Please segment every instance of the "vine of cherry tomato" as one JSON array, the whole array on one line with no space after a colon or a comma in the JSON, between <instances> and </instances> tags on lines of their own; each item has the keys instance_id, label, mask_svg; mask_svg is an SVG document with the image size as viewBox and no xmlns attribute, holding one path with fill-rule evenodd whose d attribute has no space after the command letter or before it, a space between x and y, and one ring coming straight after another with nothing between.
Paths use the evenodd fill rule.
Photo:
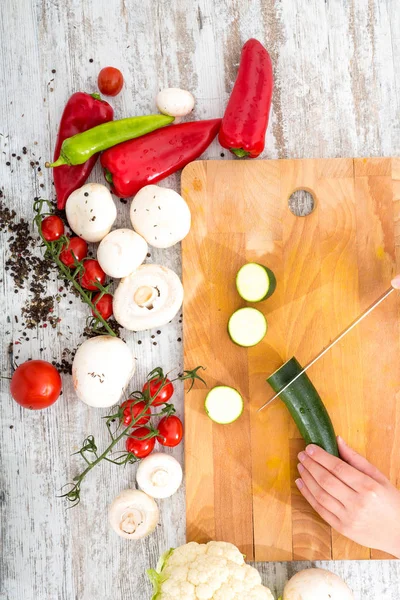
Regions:
<instances>
[{"instance_id":1,"label":"vine of cherry tomato","mask_svg":"<svg viewBox=\"0 0 400 600\"><path fill-rule=\"evenodd\" d=\"M86 241L79 237L73 237L69 239L68 244L65 244L59 256L60 260L68 267L73 267L76 261L81 261L87 256L88 248Z\"/></svg>"},{"instance_id":2,"label":"vine of cherry tomato","mask_svg":"<svg viewBox=\"0 0 400 600\"><path fill-rule=\"evenodd\" d=\"M131 425L132 420L136 419L144 410L143 416L135 423L135 427L138 426L147 424L150 419L151 415L151 411L149 406L145 411L146 404L143 400L138 402L134 399L129 399L122 403L121 407L123 410L123 414L122 421L125 426Z\"/></svg>"},{"instance_id":3,"label":"vine of cherry tomato","mask_svg":"<svg viewBox=\"0 0 400 600\"><path fill-rule=\"evenodd\" d=\"M60 395L62 385L61 378L56 368L48 362L41 360L30 360L18 366L12 376L10 388L11 394L14 400L23 407L33 410L38 410L46 408L55 403Z\"/></svg>"},{"instance_id":4,"label":"vine of cherry tomato","mask_svg":"<svg viewBox=\"0 0 400 600\"><path fill-rule=\"evenodd\" d=\"M64 233L64 224L61 218L55 215L50 215L52 216L45 217L41 223L41 231L43 236L46 241L50 242L58 240Z\"/></svg>"},{"instance_id":5,"label":"vine of cherry tomato","mask_svg":"<svg viewBox=\"0 0 400 600\"><path fill-rule=\"evenodd\" d=\"M126 450L132 453L138 458L143 458L149 455L153 451L155 444L155 437L144 439L143 438L149 434L149 430L145 427L140 427L135 429L133 434L127 438L126 443Z\"/></svg>"},{"instance_id":6,"label":"vine of cherry tomato","mask_svg":"<svg viewBox=\"0 0 400 600\"><path fill-rule=\"evenodd\" d=\"M80 277L80 283L83 288L93 291L97 290L96 282L98 282L102 285L104 285L106 279L106 275L102 268L97 260L89 259L84 262L84 268L83 272Z\"/></svg>"},{"instance_id":7,"label":"vine of cherry tomato","mask_svg":"<svg viewBox=\"0 0 400 600\"><path fill-rule=\"evenodd\" d=\"M170 447L174 447L178 445L181 441L183 436L183 425L181 420L175 415L171 415L162 418L159 423L157 427L159 434L156 439L164 446Z\"/></svg>"},{"instance_id":8,"label":"vine of cherry tomato","mask_svg":"<svg viewBox=\"0 0 400 600\"><path fill-rule=\"evenodd\" d=\"M174 387L172 383L169 379L164 380L163 378L157 377L145 383L142 389L142 393L144 393L148 390L149 396L153 399L151 402L152 406L158 406L168 402L172 396L174 392Z\"/></svg>"},{"instance_id":9,"label":"vine of cherry tomato","mask_svg":"<svg viewBox=\"0 0 400 600\"><path fill-rule=\"evenodd\" d=\"M111 96L115 96L119 94L123 86L123 76L120 70L114 67L106 67L100 70L98 77L98 86L101 93L105 95Z\"/></svg>"},{"instance_id":10,"label":"vine of cherry tomato","mask_svg":"<svg viewBox=\"0 0 400 600\"><path fill-rule=\"evenodd\" d=\"M105 321L113 314L113 296L110 294L104 294L100 299L101 292L95 295L92 301L96 308L96 309L100 314ZM92 310L93 317L97 317L97 316L94 310Z\"/></svg>"}]
</instances>

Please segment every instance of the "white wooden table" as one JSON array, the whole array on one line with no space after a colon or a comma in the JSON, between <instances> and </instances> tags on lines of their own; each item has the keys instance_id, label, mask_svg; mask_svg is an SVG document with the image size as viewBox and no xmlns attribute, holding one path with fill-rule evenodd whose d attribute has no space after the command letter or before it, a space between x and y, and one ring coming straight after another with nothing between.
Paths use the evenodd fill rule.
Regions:
<instances>
[{"instance_id":1,"label":"white wooden table","mask_svg":"<svg viewBox=\"0 0 400 600\"><path fill-rule=\"evenodd\" d=\"M125 89L112 103L118 117L152 112L156 92L167 85L190 89L196 97L195 117L200 119L221 116L236 73L242 43L252 35L264 42L271 54L275 69L276 85L265 158L398 155L400 151L400 13L397 0L200 0L196 3L186 0L3 0L0 9L0 62L2 89L0 103L0 184L9 205L30 220L34 195L54 197L50 172L37 171L52 154L58 123L64 103L74 90L95 91L98 70L112 64L124 72ZM88 408L74 397L70 376L64 376L63 398L46 412L29 412L21 409L10 399L7 380L2 380L0 454L1 561L0 600L145 600L151 595L144 569L154 565L161 551L185 542L184 487L173 498L160 502L161 522L155 534L142 542L130 543L117 537L107 525L107 506L117 493L135 482L134 468L120 469L109 464L98 467L84 482L80 507L66 511L64 502L56 497L57 490L77 472L79 459L70 455L90 432L106 443L101 411ZM69 312L69 295L57 307L62 320L57 328L38 329L19 345L19 363L28 358L59 359L64 349L78 346L87 311L76 299ZM325 563L348 580L359 600L400 598L400 564L396 561ZM182 367L181 324L178 319L163 329L154 346L150 334L125 336L138 358L137 386L154 366ZM1 284L1 374L11 373L9 343L21 338L20 311L28 296L27 288L15 295L13 281L5 276ZM258 564L265 582L278 594L287 578L305 563ZM180 270L180 251L177 247L169 251L152 251L151 259ZM118 225L127 224L127 206L119 204ZM221 148L215 142L206 153L207 158L220 158ZM2 266L7 257L7 235L2 233L1 254ZM179 190L179 176L174 176L165 183ZM49 280L49 293L55 294L60 282ZM182 392L176 399L179 414L182 410ZM181 446L172 453L182 461ZM103 181L99 170L91 178Z\"/></svg>"}]
</instances>

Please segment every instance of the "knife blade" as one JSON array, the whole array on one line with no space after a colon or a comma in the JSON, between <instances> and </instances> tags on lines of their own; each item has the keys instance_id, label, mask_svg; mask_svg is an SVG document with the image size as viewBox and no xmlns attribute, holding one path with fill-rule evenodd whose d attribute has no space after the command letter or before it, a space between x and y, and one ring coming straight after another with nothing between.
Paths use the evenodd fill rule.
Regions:
<instances>
[{"instance_id":1,"label":"knife blade","mask_svg":"<svg viewBox=\"0 0 400 600\"><path fill-rule=\"evenodd\" d=\"M259 412L268 406L296 381L300 377L335 345L341 340L379 305L396 289L391 287L371 305L358 317L343 331L326 347L304 367L302 371L296 375L296 376L268 401L256 411Z\"/></svg>"}]
</instances>

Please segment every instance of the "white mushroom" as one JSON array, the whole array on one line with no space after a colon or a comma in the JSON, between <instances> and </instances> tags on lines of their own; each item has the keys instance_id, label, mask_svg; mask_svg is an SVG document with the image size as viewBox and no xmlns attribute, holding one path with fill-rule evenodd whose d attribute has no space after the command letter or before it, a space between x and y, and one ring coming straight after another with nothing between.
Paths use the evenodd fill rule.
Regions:
<instances>
[{"instance_id":1,"label":"white mushroom","mask_svg":"<svg viewBox=\"0 0 400 600\"><path fill-rule=\"evenodd\" d=\"M97 250L97 259L101 267L107 275L116 278L124 277L130 274L142 264L146 257L148 249L147 243L142 236L129 229L117 229L106 235L101 242Z\"/></svg>"},{"instance_id":2,"label":"white mushroom","mask_svg":"<svg viewBox=\"0 0 400 600\"><path fill-rule=\"evenodd\" d=\"M181 117L190 113L193 109L195 100L192 94L185 90L177 88L166 88L158 93L156 99L156 104L161 113L175 117Z\"/></svg>"},{"instance_id":3,"label":"white mushroom","mask_svg":"<svg viewBox=\"0 0 400 600\"><path fill-rule=\"evenodd\" d=\"M285 586L283 594L283 600L354 600L354 597L350 589L344 581L336 574L324 569L316 568L311 568L300 571L293 576Z\"/></svg>"},{"instance_id":4,"label":"white mushroom","mask_svg":"<svg viewBox=\"0 0 400 600\"><path fill-rule=\"evenodd\" d=\"M109 191L106 186L95 183L89 183L76 190L68 197L65 210L68 223L71 228L74 232L88 242L97 242L103 239L109 232L117 216L117 212L115 204Z\"/></svg>"},{"instance_id":5,"label":"white mushroom","mask_svg":"<svg viewBox=\"0 0 400 600\"><path fill-rule=\"evenodd\" d=\"M133 375L135 370L135 359L130 349L125 342L116 337L100 335L89 339L79 346L73 361L72 370L73 385L78 398L90 406L97 407L108 407L117 403Z\"/></svg>"},{"instance_id":6,"label":"white mushroom","mask_svg":"<svg viewBox=\"0 0 400 600\"><path fill-rule=\"evenodd\" d=\"M184 199L174 190L153 185L148 185L141 189L132 201L130 211L130 217L133 228L151 245L158 248L167 248L175 244L185 238L190 229L191 221L191 214L188 206Z\"/></svg>"},{"instance_id":7,"label":"white mushroom","mask_svg":"<svg viewBox=\"0 0 400 600\"><path fill-rule=\"evenodd\" d=\"M128 539L137 539L145 537L154 531L158 523L159 517L159 510L157 505L154 500L142 491L129 489L124 491L115 498L109 508L109 521L112 528L119 536Z\"/></svg>"},{"instance_id":8,"label":"white mushroom","mask_svg":"<svg viewBox=\"0 0 400 600\"><path fill-rule=\"evenodd\" d=\"M171 496L177 491L181 484L182 480L182 469L178 461L170 455L164 453L156 452L148 456L142 460L138 468L136 476L137 482L140 488L147 494L155 498L166 498Z\"/></svg>"},{"instance_id":9,"label":"white mushroom","mask_svg":"<svg viewBox=\"0 0 400 600\"><path fill-rule=\"evenodd\" d=\"M183 299L183 289L181 281L174 271L160 265L146 264L141 266L128 276L122 279L114 294L113 303L113 311L116 321L122 326L131 331L140 331L162 326L171 321L181 307Z\"/></svg>"}]
</instances>

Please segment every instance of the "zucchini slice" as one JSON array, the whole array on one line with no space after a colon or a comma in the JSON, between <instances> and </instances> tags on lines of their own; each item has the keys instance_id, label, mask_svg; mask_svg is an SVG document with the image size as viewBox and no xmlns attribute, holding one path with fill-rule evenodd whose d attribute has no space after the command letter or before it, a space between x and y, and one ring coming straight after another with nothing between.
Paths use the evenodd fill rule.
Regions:
<instances>
[{"instance_id":1,"label":"zucchini slice","mask_svg":"<svg viewBox=\"0 0 400 600\"><path fill-rule=\"evenodd\" d=\"M337 442L333 426L328 413L317 391L308 376L304 372L280 397L288 409L306 443L312 443L321 447L334 456L338 456ZM294 356L272 374L267 380L273 390L277 393L302 371L302 367Z\"/></svg>"},{"instance_id":2,"label":"zucchini slice","mask_svg":"<svg viewBox=\"0 0 400 600\"><path fill-rule=\"evenodd\" d=\"M244 405L242 397L238 391L231 387L227 386L216 386L210 390L206 397L205 404L205 410L210 419L219 424L228 424L233 422L239 418L242 414Z\"/></svg>"},{"instance_id":3,"label":"zucchini slice","mask_svg":"<svg viewBox=\"0 0 400 600\"><path fill-rule=\"evenodd\" d=\"M244 347L250 347L259 343L264 337L267 331L267 322L265 316L257 309L250 307L247 307L236 310L231 316L228 322L228 332L233 342Z\"/></svg>"},{"instance_id":4,"label":"zucchini slice","mask_svg":"<svg viewBox=\"0 0 400 600\"><path fill-rule=\"evenodd\" d=\"M265 300L271 296L275 290L276 286L276 279L274 274L269 268L257 263L247 263L240 268L236 277L236 285L239 295L245 300L249 302L259 302Z\"/></svg>"}]
</instances>

